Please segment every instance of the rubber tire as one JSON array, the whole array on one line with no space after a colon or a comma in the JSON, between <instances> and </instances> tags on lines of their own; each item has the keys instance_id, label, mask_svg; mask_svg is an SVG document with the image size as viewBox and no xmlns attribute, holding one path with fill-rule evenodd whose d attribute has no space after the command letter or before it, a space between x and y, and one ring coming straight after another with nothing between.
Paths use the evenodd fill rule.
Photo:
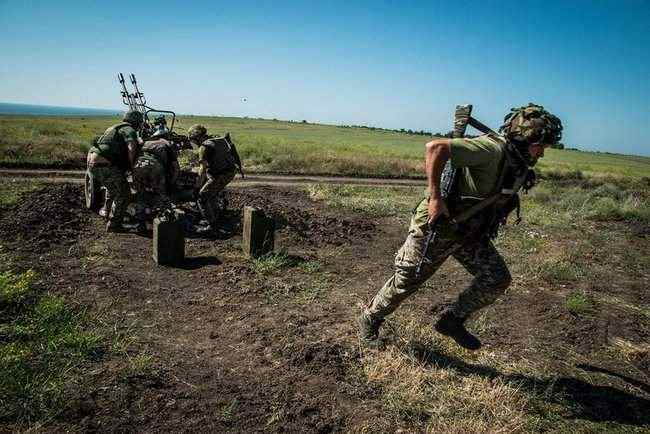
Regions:
<instances>
[{"instance_id":1,"label":"rubber tire","mask_svg":"<svg viewBox=\"0 0 650 434\"><path fill-rule=\"evenodd\" d=\"M88 170L85 175L84 191L85 195L85 200L86 208L95 212L99 211L103 205L101 190L101 186L96 183L91 173Z\"/></svg>"}]
</instances>

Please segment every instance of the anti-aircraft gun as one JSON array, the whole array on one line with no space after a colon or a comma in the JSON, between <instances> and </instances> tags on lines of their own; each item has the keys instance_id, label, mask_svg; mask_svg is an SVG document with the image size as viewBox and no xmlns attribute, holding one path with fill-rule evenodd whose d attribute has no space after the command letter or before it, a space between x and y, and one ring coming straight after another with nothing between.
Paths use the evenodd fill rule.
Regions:
<instances>
[{"instance_id":1,"label":"anti-aircraft gun","mask_svg":"<svg viewBox=\"0 0 650 434\"><path fill-rule=\"evenodd\" d=\"M174 130L176 119L176 115L174 111L157 109L150 107L143 92L139 89L135 74L129 74L129 78L132 88L130 92L123 74L119 72L118 81L121 87L121 95L123 104L127 106L129 110L133 110L142 113L144 121L138 132L140 136L144 141L161 138L168 140L174 145L177 151L193 148L187 135L178 134ZM102 213L110 212L110 204L106 204L105 189L93 179L91 172L87 171L85 177L85 200L87 208ZM177 181L179 190L192 190L197 175L190 172L181 174L185 177ZM170 116L171 122L167 123Z\"/></svg>"},{"instance_id":2,"label":"anti-aircraft gun","mask_svg":"<svg viewBox=\"0 0 650 434\"><path fill-rule=\"evenodd\" d=\"M121 93L123 105L128 106L129 110L133 110L142 113L144 121L138 132L144 141L154 136L167 139L173 143L178 150L193 148L187 136L174 132L174 128L176 120L176 116L175 112L168 110L155 109L147 105L147 100L142 91L140 91L135 75L131 73L129 77L133 90L130 92L124 77L122 73L118 73L118 80L122 88ZM171 124L168 124L166 115L171 116ZM150 115L156 114L152 122L150 119Z\"/></svg>"}]
</instances>

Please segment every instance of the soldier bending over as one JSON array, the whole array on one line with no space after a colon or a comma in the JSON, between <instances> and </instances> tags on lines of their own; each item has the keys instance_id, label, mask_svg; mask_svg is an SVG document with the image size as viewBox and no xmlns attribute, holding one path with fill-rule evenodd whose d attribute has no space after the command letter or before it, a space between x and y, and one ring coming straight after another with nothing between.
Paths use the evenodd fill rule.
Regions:
<instances>
[{"instance_id":1,"label":"soldier bending over","mask_svg":"<svg viewBox=\"0 0 650 434\"><path fill-rule=\"evenodd\" d=\"M175 147L167 138L169 131L165 126L160 126L144 144L141 153L136 162L133 172L134 186L138 195L138 204L140 208L138 215L139 223L138 230L142 232L146 231L145 221L146 216L143 208L150 207L155 213L170 208L172 204L170 197L180 170Z\"/></svg>"},{"instance_id":2,"label":"soldier bending over","mask_svg":"<svg viewBox=\"0 0 650 434\"><path fill-rule=\"evenodd\" d=\"M453 256L475 277L470 285L462 291L453 305L444 311L435 325L435 330L453 339L462 347L473 350L480 348L481 342L464 328L465 321L480 309L492 304L510 284L511 276L504 260L491 241L497 232L499 225L504 224L508 213L518 207L518 196L512 195L513 202L486 207L462 223L453 224L452 219L488 197L517 185L513 180L531 176L531 168L544 154L544 150L561 139L562 126L560 120L539 106L531 104L514 110L506 117L499 134L486 134L476 138L436 139L426 144L425 159L429 196L421 201L413 213L407 238L395 256L395 272L364 309L358 320L362 342L370 346L380 346L379 329L385 318L432 276L448 257ZM446 202L441 198L441 175L448 160L456 171L455 181ZM437 223L435 241L426 246L431 225ZM417 269L424 254L419 274Z\"/></svg>"},{"instance_id":3,"label":"soldier bending over","mask_svg":"<svg viewBox=\"0 0 650 434\"><path fill-rule=\"evenodd\" d=\"M124 115L123 122L109 127L90 149L87 158L87 166L95 181L106 187L107 209L107 232L120 232L125 230L122 221L129 202L130 191L125 172L133 168L138 152L139 140L136 132L141 126L143 122L143 115L139 111L129 110ZM112 201L113 207L109 206Z\"/></svg>"}]
</instances>

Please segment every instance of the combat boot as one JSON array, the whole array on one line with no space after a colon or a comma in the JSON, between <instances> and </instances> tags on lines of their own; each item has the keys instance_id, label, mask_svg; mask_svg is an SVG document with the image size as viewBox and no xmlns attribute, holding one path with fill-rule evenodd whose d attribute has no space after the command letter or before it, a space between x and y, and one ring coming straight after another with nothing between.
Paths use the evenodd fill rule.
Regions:
<instances>
[{"instance_id":1,"label":"combat boot","mask_svg":"<svg viewBox=\"0 0 650 434\"><path fill-rule=\"evenodd\" d=\"M109 222L106 224L106 228L107 232L118 233L126 232L127 231L125 227L120 223L115 223Z\"/></svg>"},{"instance_id":2,"label":"combat boot","mask_svg":"<svg viewBox=\"0 0 650 434\"><path fill-rule=\"evenodd\" d=\"M363 311L358 318L359 334L359 339L363 345L372 348L380 348L383 346L381 341L379 338L379 329L385 319L374 319Z\"/></svg>"},{"instance_id":3,"label":"combat boot","mask_svg":"<svg viewBox=\"0 0 650 434\"><path fill-rule=\"evenodd\" d=\"M469 350L478 350L481 346L481 342L475 336L468 332L464 326L465 318L456 317L451 310L445 310L435 325L435 330L440 333L453 339L460 346Z\"/></svg>"}]
</instances>

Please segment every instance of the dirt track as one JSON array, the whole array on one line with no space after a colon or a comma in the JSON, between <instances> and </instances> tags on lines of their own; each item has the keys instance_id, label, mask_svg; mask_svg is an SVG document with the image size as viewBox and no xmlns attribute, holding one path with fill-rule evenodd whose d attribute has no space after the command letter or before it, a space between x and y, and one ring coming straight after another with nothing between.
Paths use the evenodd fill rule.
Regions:
<instances>
[{"instance_id":1,"label":"dirt track","mask_svg":"<svg viewBox=\"0 0 650 434\"><path fill-rule=\"evenodd\" d=\"M382 186L380 185L401 186L425 186L425 180L407 179L363 178L342 177L289 175L251 174L242 179L241 177L237 176L231 185L241 186L244 185L265 185L288 186L299 184L316 184L321 183L330 184L353 185ZM6 169L0 169L0 177L11 178L26 178L46 182L59 182L82 183L85 172L77 170Z\"/></svg>"},{"instance_id":2,"label":"dirt track","mask_svg":"<svg viewBox=\"0 0 650 434\"><path fill-rule=\"evenodd\" d=\"M126 354L107 353L89 364L84 386L70 401L67 409L46 427L47 431L242 432L343 432L371 426L382 432L410 426L386 412L380 391L357 373L362 356L355 335L354 316L391 271L392 256L404 237L403 224L392 218L378 219L331 210L300 191L277 187L243 188L230 193L231 208L262 202L283 224L278 234L278 247L289 251L294 264L273 274L259 274L241 254L238 235L228 240L188 239L186 264L179 268L158 267L151 261L150 240L131 234L105 234L102 219L84 210L80 185L49 185L0 215L2 242L15 250L18 266L35 269L43 278L43 287L89 308L105 324L106 332L135 337ZM615 359L594 357L613 335L635 342L650 341L650 319L600 306L591 318L574 317L564 309L564 299L550 292L508 293L489 313L490 327L482 334L487 350L508 353L513 361L524 359L551 366L556 375L551 378L506 375L493 368L423 351L421 362L491 379L500 379L530 390L546 390L550 402L558 403L562 417L643 425L650 424L649 358L634 361L636 368ZM468 278L458 266L444 267L433 283L399 312L410 313L426 324L440 306L450 301ZM574 368L563 362L567 349L590 360L590 368L606 371L589 383L575 376ZM151 365L138 374L123 375L130 360L140 354L152 355ZM642 287L618 286L619 298L643 294ZM318 264L317 273L300 264ZM574 405L564 406L567 396Z\"/></svg>"}]
</instances>

